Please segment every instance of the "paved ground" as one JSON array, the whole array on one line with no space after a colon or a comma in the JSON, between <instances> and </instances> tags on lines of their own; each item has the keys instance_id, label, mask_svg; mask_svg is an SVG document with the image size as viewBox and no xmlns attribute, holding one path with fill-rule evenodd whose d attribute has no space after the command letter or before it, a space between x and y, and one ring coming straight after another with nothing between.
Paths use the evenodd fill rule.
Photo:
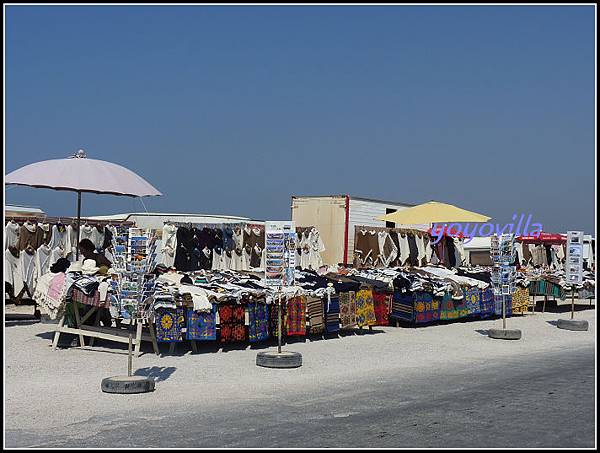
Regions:
<instances>
[{"instance_id":1,"label":"paved ground","mask_svg":"<svg viewBox=\"0 0 600 453\"><path fill-rule=\"evenodd\" d=\"M157 357L149 352L133 362L136 373L156 377L156 392L144 395L111 395L100 392L101 378L126 372L126 351L116 344L104 341L95 350L67 349L50 351L51 324L7 323L5 343L5 391L6 446L73 447L81 446L108 447L158 446L171 447L322 447L595 447L595 310L584 310L575 315L590 322L589 332L573 332L556 329L554 321L569 314L544 313L508 319L509 327L523 329L523 340L514 342L488 339L484 331L501 325L501 321L466 322L420 328L379 328L372 334L290 344L287 349L302 352L305 366L294 370L271 370L254 366L256 349L244 348L224 351L207 345L201 353L193 355L181 348L178 355Z\"/></svg>"}]
</instances>

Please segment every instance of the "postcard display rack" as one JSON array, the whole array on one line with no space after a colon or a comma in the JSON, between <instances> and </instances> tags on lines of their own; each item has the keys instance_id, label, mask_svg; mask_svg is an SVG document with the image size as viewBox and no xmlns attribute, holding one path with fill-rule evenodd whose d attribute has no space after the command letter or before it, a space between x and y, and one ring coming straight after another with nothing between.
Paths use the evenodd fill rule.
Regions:
<instances>
[{"instance_id":1,"label":"postcard display rack","mask_svg":"<svg viewBox=\"0 0 600 453\"><path fill-rule=\"evenodd\" d=\"M491 274L491 280L493 287L494 298L495 302L501 301L502 306L503 329L506 329L506 310L507 300L514 292L515 286L516 267L513 265L516 257L516 250L514 246L515 237L514 234L503 234L499 236L495 234L491 238L491 255L493 266Z\"/></svg>"},{"instance_id":2,"label":"postcard display rack","mask_svg":"<svg viewBox=\"0 0 600 453\"><path fill-rule=\"evenodd\" d=\"M159 351L153 324L150 319L150 310L147 306L155 287L154 275L148 274L156 257L156 239L148 233L138 228L128 228L126 237L125 231L117 231L113 268L115 272L112 277L111 284L111 317L114 317L116 326L106 327L99 326L100 315L97 307L93 307L81 318L78 310L74 308L75 327L64 327L65 317L62 317L56 330L52 349L56 349L61 333L70 333L78 335L80 347L85 347L84 337L90 337L90 348L94 343L94 338L101 338L128 344L131 333L135 328L135 335L132 340L136 358L140 353L142 341L152 342L154 352L158 355ZM96 312L94 326L83 325ZM148 330L148 334L143 332L144 326Z\"/></svg>"}]
</instances>

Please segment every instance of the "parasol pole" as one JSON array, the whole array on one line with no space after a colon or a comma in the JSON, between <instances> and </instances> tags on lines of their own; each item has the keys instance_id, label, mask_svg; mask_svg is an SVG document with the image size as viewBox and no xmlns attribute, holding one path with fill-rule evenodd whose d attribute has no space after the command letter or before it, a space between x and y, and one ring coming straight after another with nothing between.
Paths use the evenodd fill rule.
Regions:
<instances>
[{"instance_id":1,"label":"parasol pole","mask_svg":"<svg viewBox=\"0 0 600 453\"><path fill-rule=\"evenodd\" d=\"M77 242L75 246L76 246L76 261L78 261L79 255L79 248L80 228L81 206L81 191L77 191L78 196L77 199Z\"/></svg>"}]
</instances>

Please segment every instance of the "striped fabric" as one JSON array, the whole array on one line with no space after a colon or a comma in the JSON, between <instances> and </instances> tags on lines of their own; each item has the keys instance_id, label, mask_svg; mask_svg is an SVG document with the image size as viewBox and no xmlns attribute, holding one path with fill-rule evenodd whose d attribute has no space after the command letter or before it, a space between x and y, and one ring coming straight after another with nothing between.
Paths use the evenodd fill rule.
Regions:
<instances>
[{"instance_id":1,"label":"striped fabric","mask_svg":"<svg viewBox=\"0 0 600 453\"><path fill-rule=\"evenodd\" d=\"M100 294L98 290L96 290L89 296L85 294L82 290L73 286L72 295L72 300L79 303L93 306L103 308L109 308L110 304L110 300L100 302Z\"/></svg>"},{"instance_id":2,"label":"striped fabric","mask_svg":"<svg viewBox=\"0 0 600 453\"><path fill-rule=\"evenodd\" d=\"M308 318L310 325L309 333L314 334L321 334L324 330L324 320L323 299L316 297L308 296L306 302L307 308Z\"/></svg>"},{"instance_id":3,"label":"striped fabric","mask_svg":"<svg viewBox=\"0 0 600 453\"><path fill-rule=\"evenodd\" d=\"M408 292L403 292L397 291L393 293L392 306L392 310L391 317L400 320L412 322L414 321L414 317L413 300L412 293Z\"/></svg>"}]
</instances>

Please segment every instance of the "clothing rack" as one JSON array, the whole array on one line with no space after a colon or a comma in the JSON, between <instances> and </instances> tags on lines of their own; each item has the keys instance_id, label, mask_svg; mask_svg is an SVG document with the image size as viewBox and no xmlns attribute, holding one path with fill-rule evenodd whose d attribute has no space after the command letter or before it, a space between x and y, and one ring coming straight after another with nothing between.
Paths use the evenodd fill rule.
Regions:
<instances>
[{"instance_id":1,"label":"clothing rack","mask_svg":"<svg viewBox=\"0 0 600 453\"><path fill-rule=\"evenodd\" d=\"M39 223L49 223L53 224L60 223L67 224L72 223L76 223L77 219L72 217L61 217L39 216L5 216L6 221L13 221L18 223L22 223L27 221ZM135 222L129 221L118 221L102 219L102 220L81 217L81 225L86 224L105 226L111 225L114 226L133 226Z\"/></svg>"},{"instance_id":2,"label":"clothing rack","mask_svg":"<svg viewBox=\"0 0 600 453\"><path fill-rule=\"evenodd\" d=\"M373 226L367 226L355 225L355 234L362 230L382 232L391 232L416 235L416 234L426 236L430 236L429 232L424 230L413 229L407 228L393 228Z\"/></svg>"}]
</instances>

